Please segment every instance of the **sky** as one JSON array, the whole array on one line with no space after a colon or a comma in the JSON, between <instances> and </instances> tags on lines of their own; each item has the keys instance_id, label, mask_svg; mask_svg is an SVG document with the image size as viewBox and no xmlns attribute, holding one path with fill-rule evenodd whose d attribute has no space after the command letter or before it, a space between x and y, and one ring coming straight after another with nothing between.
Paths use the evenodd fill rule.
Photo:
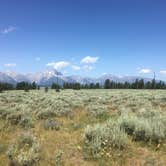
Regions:
<instances>
[{"instance_id":1,"label":"sky","mask_svg":"<svg viewBox=\"0 0 166 166\"><path fill-rule=\"evenodd\" d=\"M120 76L133 75L131 76L153 77L154 71L158 79L166 80L166 0L0 0L0 71L14 71L24 73L36 72L54 68L60 71L66 75L81 75L95 77L105 74L112 74Z\"/></svg>"}]
</instances>

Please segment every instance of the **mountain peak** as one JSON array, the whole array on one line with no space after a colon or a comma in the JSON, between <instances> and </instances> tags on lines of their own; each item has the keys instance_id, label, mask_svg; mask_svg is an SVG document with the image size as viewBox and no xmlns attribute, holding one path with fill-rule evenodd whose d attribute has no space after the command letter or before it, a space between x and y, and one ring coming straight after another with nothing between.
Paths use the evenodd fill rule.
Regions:
<instances>
[{"instance_id":1,"label":"mountain peak","mask_svg":"<svg viewBox=\"0 0 166 166\"><path fill-rule=\"evenodd\" d=\"M55 69L47 69L47 70L43 72L45 74L49 76L49 77L54 76L62 76L62 73L58 71Z\"/></svg>"}]
</instances>

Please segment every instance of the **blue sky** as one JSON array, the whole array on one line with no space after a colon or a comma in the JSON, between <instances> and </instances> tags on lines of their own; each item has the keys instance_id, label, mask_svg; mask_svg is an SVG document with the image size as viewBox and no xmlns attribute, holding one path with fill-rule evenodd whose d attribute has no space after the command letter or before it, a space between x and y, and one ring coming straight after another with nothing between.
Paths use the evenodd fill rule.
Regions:
<instances>
[{"instance_id":1,"label":"blue sky","mask_svg":"<svg viewBox=\"0 0 166 166\"><path fill-rule=\"evenodd\" d=\"M42 71L48 68L55 68L63 72L68 75L75 74L90 76L98 76L104 73L109 73L117 75L140 75L146 77L152 77L154 70L158 78L166 80L166 0L0 0L0 71L11 70L24 73Z\"/></svg>"}]
</instances>

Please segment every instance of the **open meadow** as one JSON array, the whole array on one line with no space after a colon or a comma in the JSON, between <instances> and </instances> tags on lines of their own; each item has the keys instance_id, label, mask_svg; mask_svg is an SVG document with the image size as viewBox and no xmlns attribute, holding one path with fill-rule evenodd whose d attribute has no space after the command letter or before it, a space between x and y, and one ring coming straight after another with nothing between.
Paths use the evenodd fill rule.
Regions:
<instances>
[{"instance_id":1,"label":"open meadow","mask_svg":"<svg viewBox=\"0 0 166 166\"><path fill-rule=\"evenodd\" d=\"M49 89L47 93L42 89L40 90L31 90L27 92L19 90L7 91L0 93L0 166L29 166L33 165L38 166L108 166L119 166L162 166L166 165L166 90L106 90L102 89L98 90L62 90L58 93Z\"/></svg>"}]
</instances>

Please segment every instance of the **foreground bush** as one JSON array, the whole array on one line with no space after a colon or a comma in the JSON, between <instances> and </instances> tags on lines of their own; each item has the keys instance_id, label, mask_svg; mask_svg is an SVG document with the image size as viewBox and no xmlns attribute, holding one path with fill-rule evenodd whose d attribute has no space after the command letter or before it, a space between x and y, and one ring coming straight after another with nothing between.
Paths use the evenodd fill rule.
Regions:
<instances>
[{"instance_id":1,"label":"foreground bush","mask_svg":"<svg viewBox=\"0 0 166 166\"><path fill-rule=\"evenodd\" d=\"M154 143L158 144L163 142L166 138L166 118L163 116L158 116L147 118L142 117L138 117L135 115L122 114L116 121L111 119L106 122L107 123L101 124L97 124L93 126L87 126L86 130L85 131L85 139L86 149L90 152L92 156L97 157L95 156L100 156L100 152L104 150L109 150L111 146L111 148L121 149L125 148L128 142L128 135L132 136L133 140L136 141L142 141L146 143L148 142L150 143Z\"/></svg>"},{"instance_id":2,"label":"foreground bush","mask_svg":"<svg viewBox=\"0 0 166 166\"><path fill-rule=\"evenodd\" d=\"M7 122L11 124L12 125L18 125L24 128L30 128L34 127L34 123L35 121L33 117L29 115L25 114L24 115L21 111L19 112L14 112L7 115L6 116Z\"/></svg>"},{"instance_id":3,"label":"foreground bush","mask_svg":"<svg viewBox=\"0 0 166 166\"><path fill-rule=\"evenodd\" d=\"M16 163L21 166L29 166L33 165L37 162L38 162L40 158L39 157L39 148L40 146L38 140L32 135L28 133L20 135L18 139L15 143L11 145L7 153L7 154L9 158L11 163Z\"/></svg>"},{"instance_id":4,"label":"foreground bush","mask_svg":"<svg viewBox=\"0 0 166 166\"><path fill-rule=\"evenodd\" d=\"M44 127L46 130L50 130L48 129L53 130L59 130L60 128L60 123L52 119L47 119L44 123Z\"/></svg>"},{"instance_id":5,"label":"foreground bush","mask_svg":"<svg viewBox=\"0 0 166 166\"><path fill-rule=\"evenodd\" d=\"M2 109L1 107L0 112L0 117L1 119L5 119L6 121L6 117L12 112L10 110Z\"/></svg>"},{"instance_id":6,"label":"foreground bush","mask_svg":"<svg viewBox=\"0 0 166 166\"><path fill-rule=\"evenodd\" d=\"M6 118L8 122L12 125L16 125L19 124L20 120L21 122L22 112L12 112L14 113L10 113L9 116L8 114Z\"/></svg>"},{"instance_id":7,"label":"foreground bush","mask_svg":"<svg viewBox=\"0 0 166 166\"><path fill-rule=\"evenodd\" d=\"M122 129L124 129L127 134L132 135L134 140L137 141L151 142L158 143L162 142L166 137L166 127L163 122L161 118L160 120L160 117L146 118L141 117L137 117L133 115L132 116L124 115L119 118L118 122L120 125Z\"/></svg>"},{"instance_id":8,"label":"foreground bush","mask_svg":"<svg viewBox=\"0 0 166 166\"><path fill-rule=\"evenodd\" d=\"M103 149L107 149L110 147L114 148L121 149L125 148L128 143L128 140L127 135L120 127L116 122L110 120L104 124L103 125L97 124L94 126L87 126L86 130L85 131L85 142L86 146L91 154L94 156L97 156Z\"/></svg>"},{"instance_id":9,"label":"foreground bush","mask_svg":"<svg viewBox=\"0 0 166 166\"><path fill-rule=\"evenodd\" d=\"M33 128L35 124L35 122L34 118L28 115L23 115L25 116L22 116L20 121L19 124L21 127L26 128Z\"/></svg>"}]
</instances>

